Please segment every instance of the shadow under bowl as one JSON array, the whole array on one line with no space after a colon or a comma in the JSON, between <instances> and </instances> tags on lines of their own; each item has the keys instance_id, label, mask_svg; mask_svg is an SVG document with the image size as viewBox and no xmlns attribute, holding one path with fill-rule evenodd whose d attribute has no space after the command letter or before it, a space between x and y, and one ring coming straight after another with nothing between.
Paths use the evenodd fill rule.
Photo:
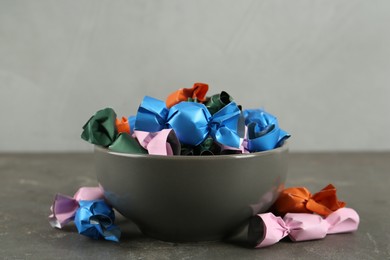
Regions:
<instances>
[{"instance_id":1,"label":"shadow under bowl","mask_svg":"<svg viewBox=\"0 0 390 260\"><path fill-rule=\"evenodd\" d=\"M288 147L286 142L283 146L269 151L245 154L206 156L166 156L117 153L101 147L95 146L95 163L98 182L103 188L107 201L120 213L134 222L144 234L161 240L179 242L221 240L235 229L247 222L252 215L264 212L274 203L284 186L288 168Z\"/></svg>"}]
</instances>

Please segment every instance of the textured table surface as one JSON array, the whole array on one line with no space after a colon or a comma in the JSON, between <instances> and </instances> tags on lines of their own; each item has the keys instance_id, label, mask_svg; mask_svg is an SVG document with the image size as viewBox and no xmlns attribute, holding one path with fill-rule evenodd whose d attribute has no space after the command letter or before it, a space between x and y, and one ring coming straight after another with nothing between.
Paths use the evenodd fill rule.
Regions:
<instances>
[{"instance_id":1,"label":"textured table surface","mask_svg":"<svg viewBox=\"0 0 390 260\"><path fill-rule=\"evenodd\" d=\"M330 235L322 240L294 243L284 240L273 246L262 249L249 249L237 243L229 242L169 243L144 237L132 223L119 216L116 223L122 228L121 243L115 243L101 240L97 241L78 235L74 225L69 225L63 230L54 229L49 226L47 218L54 195L58 192L71 195L81 186L93 186L97 184L94 173L93 154L0 154L0 258L9 259L98 259L102 258L121 259L390 259L390 153L320 153L316 154L291 154L289 172L286 186L306 186L314 193L329 183L333 183L338 189L339 198L347 202L348 206L357 210L361 219L359 230L351 234Z\"/></svg>"}]
</instances>

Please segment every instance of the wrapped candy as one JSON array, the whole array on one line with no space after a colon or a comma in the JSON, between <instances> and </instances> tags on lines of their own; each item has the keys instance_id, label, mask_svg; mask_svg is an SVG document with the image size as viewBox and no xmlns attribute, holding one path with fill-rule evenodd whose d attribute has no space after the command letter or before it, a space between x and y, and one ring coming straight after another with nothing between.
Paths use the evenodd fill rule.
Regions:
<instances>
[{"instance_id":1,"label":"wrapped candy","mask_svg":"<svg viewBox=\"0 0 390 260\"><path fill-rule=\"evenodd\" d=\"M147 154L148 152L129 134L125 133L122 133L118 135L118 136L115 140L108 148L113 151L116 152L124 153L141 154Z\"/></svg>"},{"instance_id":2,"label":"wrapped candy","mask_svg":"<svg viewBox=\"0 0 390 260\"><path fill-rule=\"evenodd\" d=\"M252 152L256 152L261 151L270 150L281 145L283 141L290 137L288 133L281 129L280 129L276 118L272 115L261 109L249 109L243 111L245 119L245 123L247 126L247 134L248 150Z\"/></svg>"},{"instance_id":3,"label":"wrapped candy","mask_svg":"<svg viewBox=\"0 0 390 260\"><path fill-rule=\"evenodd\" d=\"M318 214L322 216L326 216L339 209L345 206L345 202L339 201L336 194L336 189L331 183L325 187L319 192L312 195L306 188L302 187L298 187L288 188L282 191L279 197L273 206L273 210L279 214L284 215L287 213L314 213Z\"/></svg>"},{"instance_id":4,"label":"wrapped candy","mask_svg":"<svg viewBox=\"0 0 390 260\"><path fill-rule=\"evenodd\" d=\"M104 146L115 152L128 153L170 155L204 155L233 154L266 151L280 146L291 135L280 129L276 117L260 109L249 109L242 112L241 106L238 106L230 95L224 91L206 98L206 94L208 90L208 85L203 83L195 83L193 87L180 89L170 94L165 102L148 96L144 97L138 109L136 116L117 118L115 112L110 108L99 110L83 127L82 138L94 144ZM163 129L172 129L165 142L160 138L164 133ZM173 142L172 136L176 136L180 143L180 154L176 148L177 144ZM135 135L135 131L139 132Z\"/></svg>"},{"instance_id":5,"label":"wrapped candy","mask_svg":"<svg viewBox=\"0 0 390 260\"><path fill-rule=\"evenodd\" d=\"M106 204L103 200L99 200L85 201L83 200L79 202L80 206L76 213L74 221L79 233L94 239L99 239L97 238L102 237L107 240L118 242L121 234L120 229L114 224L115 216L114 212L111 207Z\"/></svg>"},{"instance_id":6,"label":"wrapped candy","mask_svg":"<svg viewBox=\"0 0 390 260\"><path fill-rule=\"evenodd\" d=\"M202 102L205 100L205 97L208 90L208 84L202 83L195 83L192 88L182 88L174 92L169 95L166 101L166 106L169 108L183 101Z\"/></svg>"},{"instance_id":7,"label":"wrapped candy","mask_svg":"<svg viewBox=\"0 0 390 260\"><path fill-rule=\"evenodd\" d=\"M249 243L256 248L261 248L275 244L287 235L293 242L320 239L324 238L328 234L344 233L356 231L359 224L359 217L356 211L350 208L341 208L327 216L325 219L318 215L305 213L287 213L283 219L270 213L259 214L252 218L249 225L248 238Z\"/></svg>"},{"instance_id":8,"label":"wrapped candy","mask_svg":"<svg viewBox=\"0 0 390 260\"><path fill-rule=\"evenodd\" d=\"M234 102L230 103L212 116L211 116L206 107L202 104L191 102L182 102L175 105L168 110L162 101L149 97L145 97L138 110L135 122L135 129L150 132L157 132L165 128L172 128L175 132L181 143L189 145L196 146L203 142L210 134L218 143L234 147L240 147L240 138L237 133L240 110Z\"/></svg>"},{"instance_id":9,"label":"wrapped candy","mask_svg":"<svg viewBox=\"0 0 390 260\"><path fill-rule=\"evenodd\" d=\"M54 201L51 207L51 211L52 213L49 217L49 222L52 227L55 227L60 229L65 225L71 221L73 221L76 212L79 207L79 201L84 200L96 200L103 199L104 195L102 189L99 187L82 187L74 194L73 198L66 195L60 194L56 194Z\"/></svg>"},{"instance_id":10,"label":"wrapped candy","mask_svg":"<svg viewBox=\"0 0 390 260\"><path fill-rule=\"evenodd\" d=\"M166 122L169 111L165 105L163 101L147 96L145 96L140 105L137 112L134 129L149 132L157 132L165 128L166 128Z\"/></svg>"},{"instance_id":11,"label":"wrapped candy","mask_svg":"<svg viewBox=\"0 0 390 260\"><path fill-rule=\"evenodd\" d=\"M115 139L117 134L117 130L115 126L116 116L115 111L111 108L106 108L96 112L94 116L91 117L83 127L83 131L81 135L81 138L91 143L98 145L105 146L109 146Z\"/></svg>"},{"instance_id":12,"label":"wrapped candy","mask_svg":"<svg viewBox=\"0 0 390 260\"><path fill-rule=\"evenodd\" d=\"M142 147L147 150L149 154L160 155L180 155L181 146L179 141L176 136L175 132L171 129L164 129L160 131L153 133L149 132L139 131L138 130L134 131L134 135L139 142Z\"/></svg>"},{"instance_id":13,"label":"wrapped candy","mask_svg":"<svg viewBox=\"0 0 390 260\"><path fill-rule=\"evenodd\" d=\"M73 197L65 196L67 195L57 194L51 207L52 214L49 217L49 222L52 227L62 229L64 225L72 221L75 223L79 233L96 239L102 235L106 240L119 241L120 233L119 228L114 225L115 215L111 207L104 202L104 195L103 190L99 187L81 187L75 194Z\"/></svg>"},{"instance_id":14,"label":"wrapped candy","mask_svg":"<svg viewBox=\"0 0 390 260\"><path fill-rule=\"evenodd\" d=\"M209 135L217 142L223 145L234 147L239 147L241 143L238 133L238 124L240 115L240 111L235 102L231 102L212 116L210 114L207 109L203 104L188 102L181 102L170 109L167 120L167 124L170 128L174 129L179 139L182 143L196 146L203 142Z\"/></svg>"},{"instance_id":15,"label":"wrapped candy","mask_svg":"<svg viewBox=\"0 0 390 260\"><path fill-rule=\"evenodd\" d=\"M219 94L216 94L212 96L206 100L205 105L210 113L212 115L219 111L221 109L228 104L233 101L233 99L227 92L223 91Z\"/></svg>"}]
</instances>

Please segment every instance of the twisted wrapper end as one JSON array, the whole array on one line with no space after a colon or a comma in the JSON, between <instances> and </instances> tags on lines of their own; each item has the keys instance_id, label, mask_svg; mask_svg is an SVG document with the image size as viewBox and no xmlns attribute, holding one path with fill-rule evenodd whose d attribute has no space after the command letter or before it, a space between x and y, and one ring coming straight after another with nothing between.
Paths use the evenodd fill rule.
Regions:
<instances>
[{"instance_id":1,"label":"twisted wrapper end","mask_svg":"<svg viewBox=\"0 0 390 260\"><path fill-rule=\"evenodd\" d=\"M352 232L357 231L359 224L359 216L356 211L350 208L341 208L334 212L324 219L320 216L316 214L302 213L289 213L285 215L283 219L274 215L271 213L257 214L250 222L248 232L248 242L256 248L261 248L275 244L283 238L287 236L294 242L320 239L324 238L327 234L332 234Z\"/></svg>"}]
</instances>

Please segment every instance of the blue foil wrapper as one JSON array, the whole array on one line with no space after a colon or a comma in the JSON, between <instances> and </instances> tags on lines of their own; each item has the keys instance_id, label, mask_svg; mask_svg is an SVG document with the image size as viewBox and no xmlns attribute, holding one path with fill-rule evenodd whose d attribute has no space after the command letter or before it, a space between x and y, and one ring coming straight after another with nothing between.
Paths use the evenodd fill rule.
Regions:
<instances>
[{"instance_id":1,"label":"blue foil wrapper","mask_svg":"<svg viewBox=\"0 0 390 260\"><path fill-rule=\"evenodd\" d=\"M278 122L276 117L261 109L249 109L243 111L245 122L248 128L248 134L247 138L248 142L248 150L251 152L256 152L270 150L280 146L290 135L279 127Z\"/></svg>"},{"instance_id":2,"label":"blue foil wrapper","mask_svg":"<svg viewBox=\"0 0 390 260\"><path fill-rule=\"evenodd\" d=\"M211 127L210 135L219 143L226 146L234 147L239 148L241 143L239 134L240 124L241 111L235 102L231 102L214 114L210 122L210 129Z\"/></svg>"},{"instance_id":3,"label":"blue foil wrapper","mask_svg":"<svg viewBox=\"0 0 390 260\"><path fill-rule=\"evenodd\" d=\"M212 116L204 105L202 104L190 102L182 102L170 108L167 122L168 126L173 129L181 142L188 145L196 146L200 144L210 135L213 139L219 143L227 146L236 147L240 147L240 138L237 132L238 130L238 124L241 113L235 102L231 102Z\"/></svg>"},{"instance_id":4,"label":"blue foil wrapper","mask_svg":"<svg viewBox=\"0 0 390 260\"><path fill-rule=\"evenodd\" d=\"M217 142L223 145L234 147L239 147L241 142L238 132L242 127L239 126L241 112L236 103L231 102L217 112L212 116L204 104L192 102L181 102L173 106L168 110L163 101L146 96L143 100L138 110L135 121L135 130L151 132L157 132L165 128L172 128L175 132L180 142L186 145L196 146L202 143L209 135ZM130 128L132 124L129 117Z\"/></svg>"},{"instance_id":5,"label":"blue foil wrapper","mask_svg":"<svg viewBox=\"0 0 390 260\"><path fill-rule=\"evenodd\" d=\"M133 129L138 130L150 132L157 132L165 128L166 119L169 111L166 107L165 102L148 96L145 96L138 109Z\"/></svg>"},{"instance_id":6,"label":"blue foil wrapper","mask_svg":"<svg viewBox=\"0 0 390 260\"><path fill-rule=\"evenodd\" d=\"M111 207L106 204L103 200L93 200L91 201L79 201L80 207L77 211L75 217L74 222L80 234L87 236L94 239L99 239L97 238L102 237L107 240L118 242L121 234L120 230L117 226L113 224L115 219L115 214Z\"/></svg>"},{"instance_id":7,"label":"blue foil wrapper","mask_svg":"<svg viewBox=\"0 0 390 260\"><path fill-rule=\"evenodd\" d=\"M171 107L169 112L168 117L167 123L175 132L178 138L182 143L195 146L203 142L207 137L210 130L209 126L209 122L211 118L211 115L203 104L191 102L181 102Z\"/></svg>"}]
</instances>

